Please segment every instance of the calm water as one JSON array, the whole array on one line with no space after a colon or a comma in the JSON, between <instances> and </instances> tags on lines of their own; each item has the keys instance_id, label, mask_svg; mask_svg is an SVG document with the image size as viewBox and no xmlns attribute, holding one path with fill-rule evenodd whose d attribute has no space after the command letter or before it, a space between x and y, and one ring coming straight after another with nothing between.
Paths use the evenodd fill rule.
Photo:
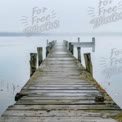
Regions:
<instances>
[{"instance_id":1,"label":"calm water","mask_svg":"<svg viewBox=\"0 0 122 122\"><path fill-rule=\"evenodd\" d=\"M26 83L29 78L29 72L30 74L29 65L30 53L32 52L36 52L37 47L43 47L43 56L45 59L45 52L46 40L49 39L49 41L57 39L59 41L63 40L73 41L77 41L77 36L73 36L69 38L65 36L63 37L54 37L56 38L48 37L1 37L0 40L0 115L4 112L7 107L15 103L14 100L15 94L20 91L20 90L25 83ZM122 46L121 48L122 42L122 37L120 36L112 36L108 37L104 36L95 36L96 38L96 49L94 53L93 53L91 49L86 48L82 49L82 62L84 65L83 54L83 53L87 52L91 52L92 56L92 60L94 71L94 76L97 81L103 86L118 105L122 108L122 88L121 90L122 82L122 67L121 69L122 63L122 59L121 61L122 55ZM83 41L91 41L92 36L82 36L84 37L80 37L82 42ZM74 54L77 58L77 52L75 48L75 54Z\"/></svg>"}]
</instances>

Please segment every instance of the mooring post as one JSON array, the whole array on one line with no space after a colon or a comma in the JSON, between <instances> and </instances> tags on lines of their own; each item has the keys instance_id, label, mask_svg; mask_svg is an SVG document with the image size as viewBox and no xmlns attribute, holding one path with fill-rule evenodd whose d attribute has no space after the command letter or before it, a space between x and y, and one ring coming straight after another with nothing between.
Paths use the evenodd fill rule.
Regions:
<instances>
[{"instance_id":1,"label":"mooring post","mask_svg":"<svg viewBox=\"0 0 122 122\"><path fill-rule=\"evenodd\" d=\"M46 49L46 57L47 57L50 51L50 46L47 46Z\"/></svg>"},{"instance_id":2,"label":"mooring post","mask_svg":"<svg viewBox=\"0 0 122 122\"><path fill-rule=\"evenodd\" d=\"M30 77L33 75L36 70L37 66L37 54L35 53L30 53Z\"/></svg>"},{"instance_id":3,"label":"mooring post","mask_svg":"<svg viewBox=\"0 0 122 122\"><path fill-rule=\"evenodd\" d=\"M42 47L38 47L37 49L38 55L38 66L40 66L43 60L43 48Z\"/></svg>"},{"instance_id":4,"label":"mooring post","mask_svg":"<svg viewBox=\"0 0 122 122\"><path fill-rule=\"evenodd\" d=\"M78 59L80 62L81 64L81 48L79 47L77 47L78 55Z\"/></svg>"},{"instance_id":5,"label":"mooring post","mask_svg":"<svg viewBox=\"0 0 122 122\"><path fill-rule=\"evenodd\" d=\"M93 74L92 63L91 58L91 54L89 53L85 53L84 56L85 61L86 69L92 76Z\"/></svg>"}]
</instances>

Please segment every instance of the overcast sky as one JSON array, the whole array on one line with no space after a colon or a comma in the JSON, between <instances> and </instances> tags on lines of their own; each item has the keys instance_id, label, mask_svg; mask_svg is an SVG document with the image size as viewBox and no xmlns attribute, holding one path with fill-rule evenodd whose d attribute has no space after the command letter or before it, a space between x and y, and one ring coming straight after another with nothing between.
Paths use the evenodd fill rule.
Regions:
<instances>
[{"instance_id":1,"label":"overcast sky","mask_svg":"<svg viewBox=\"0 0 122 122\"><path fill-rule=\"evenodd\" d=\"M86 32L112 32L121 32L122 30L122 26L121 28L122 22L122 20L100 26L99 28L93 29L93 25L90 24L90 20L92 19L88 13L89 6L95 9L96 12L98 9L98 4L100 0L0 0L0 32L6 32L4 31L11 32L22 32L25 26L22 23L22 16L27 16L25 17L31 18L32 16L33 8L37 7L41 9L45 7L48 11L46 12L50 14L51 11L54 11L56 14L56 20L59 20L60 24L60 26L59 28L54 30L53 32L63 32L61 33L68 32L79 32L77 33ZM121 2L122 0L103 0L105 1L113 3L106 6L103 6L107 9L115 6L119 3L121 8ZM122 10L120 7L118 12L121 12Z\"/></svg>"}]
</instances>

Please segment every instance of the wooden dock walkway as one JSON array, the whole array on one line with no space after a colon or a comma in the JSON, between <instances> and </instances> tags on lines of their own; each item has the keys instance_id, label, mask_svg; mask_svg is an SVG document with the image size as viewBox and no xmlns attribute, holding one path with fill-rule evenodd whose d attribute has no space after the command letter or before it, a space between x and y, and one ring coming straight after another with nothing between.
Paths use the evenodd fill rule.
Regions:
<instances>
[{"instance_id":1,"label":"wooden dock walkway","mask_svg":"<svg viewBox=\"0 0 122 122\"><path fill-rule=\"evenodd\" d=\"M0 122L117 122L117 120L111 118L121 112L120 108L115 104L115 103L93 78L84 68L80 63L66 48L64 44L65 43L56 43L55 45L50 52L48 56L39 67L34 74L22 89L20 93L21 97L15 104L9 107L8 108L3 114L0 119ZM95 100L96 96L104 96L105 101L101 102L96 102Z\"/></svg>"}]
</instances>

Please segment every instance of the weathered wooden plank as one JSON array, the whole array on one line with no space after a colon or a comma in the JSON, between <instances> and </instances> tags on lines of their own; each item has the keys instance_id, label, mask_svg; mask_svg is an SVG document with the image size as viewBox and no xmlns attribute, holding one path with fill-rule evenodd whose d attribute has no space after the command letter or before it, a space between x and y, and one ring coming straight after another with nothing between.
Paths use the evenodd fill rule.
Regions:
<instances>
[{"instance_id":1,"label":"weathered wooden plank","mask_svg":"<svg viewBox=\"0 0 122 122\"><path fill-rule=\"evenodd\" d=\"M51 63L55 64L54 63L62 65L67 65L65 64L69 65L73 64L77 65L76 62L77 64L77 60L69 60L71 61L67 60L69 61L65 60L51 60L47 59L49 60L45 59L47 60L43 63L49 64L53 64Z\"/></svg>"},{"instance_id":2,"label":"weathered wooden plank","mask_svg":"<svg viewBox=\"0 0 122 122\"><path fill-rule=\"evenodd\" d=\"M59 76L55 77L57 76L52 77L54 76L51 76L47 77L49 76L45 77L44 76L37 78L39 79L33 80L35 81L39 82L37 81L41 82L41 80L50 81L50 77L52 82L53 80L54 82L57 81L55 82L59 81L60 82L61 80L61 83L65 81L67 81L64 83L71 82L69 81L73 82L77 82L84 83L88 84L88 82L87 82L80 80L80 76L79 78L75 76L67 76L69 75L62 77ZM90 84L91 83L89 83L89 84Z\"/></svg>"},{"instance_id":3,"label":"weathered wooden plank","mask_svg":"<svg viewBox=\"0 0 122 122\"><path fill-rule=\"evenodd\" d=\"M79 84L81 85L77 84L72 85L74 84L67 84L69 85L65 84L67 85L63 84L54 84L56 85L52 84L41 84L37 83L39 84L30 84L29 88L28 86L27 88L26 86L22 88L24 89L22 90L31 88L35 87L35 89L40 89L38 88L45 89L49 89L47 88L54 89L52 88L56 89L57 88L62 89L60 88L64 89L68 88L66 89L70 88L68 89L73 88L79 89L82 88L97 88L92 85L86 84Z\"/></svg>"},{"instance_id":4,"label":"weathered wooden plank","mask_svg":"<svg viewBox=\"0 0 122 122\"><path fill-rule=\"evenodd\" d=\"M70 97L73 96L90 96L103 95L99 92L50 92L52 91L46 92L42 92L34 90L35 91L30 91L26 90L28 91L21 91L21 95L22 94L33 96L31 95L35 96L33 95L38 96L36 95L48 96L63 96L61 97L66 96L68 97L69 95Z\"/></svg>"},{"instance_id":5,"label":"weathered wooden plank","mask_svg":"<svg viewBox=\"0 0 122 122\"><path fill-rule=\"evenodd\" d=\"M67 55L56 55L58 56L54 55L49 55L48 58L67 58L65 59L70 58L72 59L71 56Z\"/></svg>"},{"instance_id":6,"label":"weathered wooden plank","mask_svg":"<svg viewBox=\"0 0 122 122\"><path fill-rule=\"evenodd\" d=\"M78 96L70 97L65 97L67 96L62 97L56 96L58 97L45 97L41 96L43 97L39 96L34 96L36 97L32 96L25 96L20 99L22 100L34 100L32 99L39 100L79 100L77 99L82 100L95 100L95 97L91 96L81 96L79 97L80 96L76 97Z\"/></svg>"},{"instance_id":7,"label":"weathered wooden plank","mask_svg":"<svg viewBox=\"0 0 122 122\"><path fill-rule=\"evenodd\" d=\"M118 122L116 120L108 118L104 119L106 118L96 117L2 117L1 120L1 122Z\"/></svg>"},{"instance_id":8,"label":"weathered wooden plank","mask_svg":"<svg viewBox=\"0 0 122 122\"><path fill-rule=\"evenodd\" d=\"M64 72L68 74L75 74L80 75L78 74L82 72L82 70L81 70L78 68L77 68L70 66L65 67L65 65L63 65L59 67L57 66L51 67L53 66L48 66L48 68L44 68L39 70L43 71L39 73L43 73L47 72L51 74L53 74L55 72L59 73L60 71L62 74L62 76ZM54 68L54 69L53 70L53 68ZM58 68L58 69L57 70L57 68ZM63 71L63 72L62 73L62 71ZM67 72L68 71L70 72Z\"/></svg>"},{"instance_id":9,"label":"weathered wooden plank","mask_svg":"<svg viewBox=\"0 0 122 122\"><path fill-rule=\"evenodd\" d=\"M37 79L33 81L39 81L44 80L47 81L45 80L52 82L56 82L54 81L58 82L62 82L60 83L65 82L65 83L70 82L80 82L81 83L92 84L90 83L80 79L80 77L76 75L72 74L73 75L69 75L62 77L63 76L51 77L52 76L48 77L49 76L45 77L44 76L42 77L38 76L38 78L35 78Z\"/></svg>"},{"instance_id":10,"label":"weathered wooden plank","mask_svg":"<svg viewBox=\"0 0 122 122\"><path fill-rule=\"evenodd\" d=\"M39 80L36 80L28 84L32 85L36 85L34 84L38 85L42 85L40 84L44 85L48 84L46 85L56 85L54 84L61 85L90 85L90 83L77 81L75 80L76 81L72 80L74 81L71 80L71 82L69 81L66 82L66 80L57 80L57 82L55 78L55 80L52 81L54 82L49 81L49 79L43 79ZM60 82L61 81L63 82Z\"/></svg>"},{"instance_id":11,"label":"weathered wooden plank","mask_svg":"<svg viewBox=\"0 0 122 122\"><path fill-rule=\"evenodd\" d=\"M51 61L49 60L54 61L75 61L77 60L71 57L65 58L58 57L60 58L47 58L46 61Z\"/></svg>"},{"instance_id":12,"label":"weathered wooden plank","mask_svg":"<svg viewBox=\"0 0 122 122\"><path fill-rule=\"evenodd\" d=\"M68 66L74 66L72 67L76 66L77 66L77 62L75 61L73 61L69 63L65 61L60 61L60 60L57 62L53 61L47 62L45 62L45 64L50 65L51 67L51 65L55 66L59 66L59 67L63 65L63 66L67 67ZM78 67L74 67L76 68ZM44 63L43 62L43 64L44 64Z\"/></svg>"},{"instance_id":13,"label":"weathered wooden plank","mask_svg":"<svg viewBox=\"0 0 122 122\"><path fill-rule=\"evenodd\" d=\"M70 88L74 87L72 88L76 87L74 88L79 88L82 87L80 88L89 87L94 87L94 86L90 84L91 85L87 84L77 84L79 85L75 84L67 84L69 85L65 84L60 84L62 85L58 84L53 84L45 85L41 84L43 85L34 84L31 86L30 84L30 87L42 87L43 88L48 87L52 88L53 87L60 87L64 88L67 87L65 88L72 87ZM95 88L96 88L96 87L95 86Z\"/></svg>"},{"instance_id":14,"label":"weathered wooden plank","mask_svg":"<svg viewBox=\"0 0 122 122\"><path fill-rule=\"evenodd\" d=\"M119 110L120 108L116 105L15 105L11 106L7 109L14 110L49 110L47 109L52 110Z\"/></svg>"},{"instance_id":15,"label":"weathered wooden plank","mask_svg":"<svg viewBox=\"0 0 122 122\"><path fill-rule=\"evenodd\" d=\"M47 90L49 89L29 89L27 90L23 90L24 93L28 92L26 93L30 92L28 93L82 93L80 94L85 93L101 93L97 90L95 90L93 89L94 90L90 89L92 90L88 89L76 89L72 90L68 89L69 90L59 89L61 90L57 89L59 90L51 89Z\"/></svg>"},{"instance_id":16,"label":"weathered wooden plank","mask_svg":"<svg viewBox=\"0 0 122 122\"><path fill-rule=\"evenodd\" d=\"M89 97L87 96L91 97L89 96L93 97L97 94L95 93L81 93L83 94L79 93L20 93L23 94L25 96L30 96L37 97L35 96L39 97L37 96L44 97L49 97L47 96L54 97L58 97L56 96L63 97L76 97L74 96L78 97L82 97L85 96ZM99 93L98 95L103 95Z\"/></svg>"},{"instance_id":17,"label":"weathered wooden plank","mask_svg":"<svg viewBox=\"0 0 122 122\"><path fill-rule=\"evenodd\" d=\"M52 71L52 73L51 72L45 71L44 73L40 74L40 76L41 78L44 78L46 79L51 77L52 81L54 78L65 78L68 79L69 78L69 81L71 79L73 80L74 77L75 79L80 80L81 79L80 73L77 73L78 72L74 73L69 71L69 73L66 74L66 72L68 72L68 70L65 71L63 71L63 69L61 71L58 71L56 70L56 71ZM64 76L59 76L59 74ZM57 72L57 75L56 74L53 74ZM46 75L46 74L48 74ZM46 77L46 76L48 76ZM60 79L60 80L62 80ZM41 73L41 72L40 73ZM81 81L82 81L82 80Z\"/></svg>"},{"instance_id":18,"label":"weathered wooden plank","mask_svg":"<svg viewBox=\"0 0 122 122\"><path fill-rule=\"evenodd\" d=\"M110 111L106 111L106 113L103 112L105 111L97 112L99 111L95 112L92 112L88 111L90 112L78 110L59 110L61 111L57 110L37 110L39 111L31 110L9 110L5 112L3 116L4 116L4 117L9 115L10 118L10 116L15 117L102 117L104 118L106 116L115 115L119 112L117 111L113 111L115 112Z\"/></svg>"},{"instance_id":19,"label":"weathered wooden plank","mask_svg":"<svg viewBox=\"0 0 122 122\"><path fill-rule=\"evenodd\" d=\"M92 85L90 83L80 82L65 82L65 80L61 82L60 83L60 79L58 82L58 80L53 82L49 81L42 80L37 82L35 81L34 81L28 84L36 86L34 85L40 85L38 86L43 85L56 85L54 84L61 85Z\"/></svg>"},{"instance_id":20,"label":"weathered wooden plank","mask_svg":"<svg viewBox=\"0 0 122 122\"><path fill-rule=\"evenodd\" d=\"M48 83L48 82L53 84L54 83L69 84L67 83L71 84L74 83L78 84L76 83L83 84L89 84L90 86L90 83L80 80L81 79L70 78L70 75L68 80L68 77L62 77L64 78L59 77L55 78L57 77L52 77L51 81L50 78L50 77L45 78L47 77L40 77L42 78L39 77L38 79L34 80L34 84L38 83L39 81L39 83L44 82ZM58 80L58 78L59 78L59 79Z\"/></svg>"},{"instance_id":21,"label":"weathered wooden plank","mask_svg":"<svg viewBox=\"0 0 122 122\"><path fill-rule=\"evenodd\" d=\"M76 89L81 90L89 90L87 89L92 90L97 90L97 88L92 86L88 87L90 86L83 86L75 87L71 86L73 87L65 86L62 87L60 86L53 87L49 86L44 86L46 87L42 86L31 86L27 89L32 90L78 90Z\"/></svg>"},{"instance_id":22,"label":"weathered wooden plank","mask_svg":"<svg viewBox=\"0 0 122 122\"><path fill-rule=\"evenodd\" d=\"M87 84L92 84L88 82L87 82L83 80L80 80L80 77L79 79L77 78L78 79L74 78L72 77L74 76L70 77L72 76L60 77L55 78L57 77L52 77L50 80L50 77L40 77L40 76L33 81L35 82L42 82L40 81L47 82L45 81L49 82L53 82L51 83L55 82L59 82L64 84L71 83L76 83L77 82Z\"/></svg>"},{"instance_id":23,"label":"weathered wooden plank","mask_svg":"<svg viewBox=\"0 0 122 122\"><path fill-rule=\"evenodd\" d=\"M36 100L38 99L30 100L25 100L21 99L21 100L16 102L16 105L24 105L22 104L27 105L93 105L98 104L93 100L88 99L90 100L82 100L84 99L78 100L79 99L73 100L66 100L68 99L64 100L59 100L61 99L57 100L59 99L55 100ZM98 103L101 104L105 104L103 103Z\"/></svg>"}]
</instances>

